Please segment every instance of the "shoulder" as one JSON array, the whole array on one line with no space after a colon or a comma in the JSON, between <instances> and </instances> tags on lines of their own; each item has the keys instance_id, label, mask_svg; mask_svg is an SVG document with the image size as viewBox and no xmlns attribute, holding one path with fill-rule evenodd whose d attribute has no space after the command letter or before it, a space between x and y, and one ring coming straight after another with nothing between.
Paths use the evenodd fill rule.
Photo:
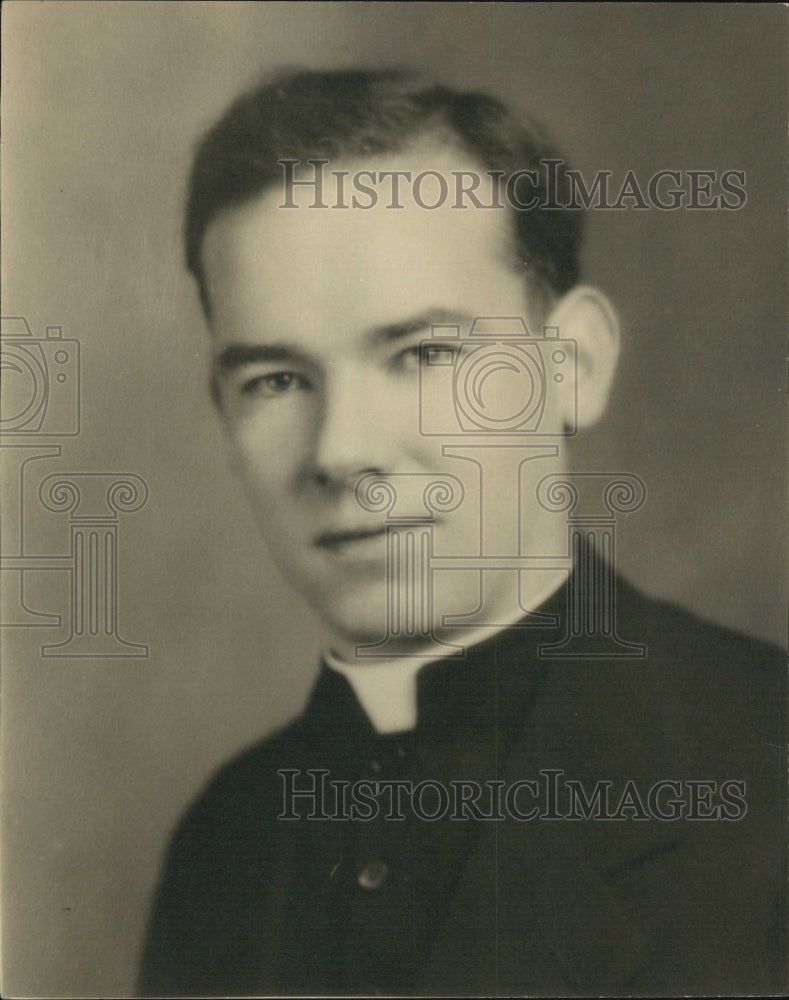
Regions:
<instances>
[{"instance_id":1,"label":"shoulder","mask_svg":"<svg viewBox=\"0 0 789 1000\"><path fill-rule=\"evenodd\" d=\"M617 615L624 637L643 644L645 648L643 676L653 690L687 700L688 707L718 712L730 711L739 722L737 730L744 724L755 725L760 718L764 723L780 724L786 684L786 653L778 648L754 637L705 620L676 604L646 596L630 584L621 580L618 592ZM638 681L639 669L635 665L630 672L634 683Z\"/></svg>"},{"instance_id":2,"label":"shoulder","mask_svg":"<svg viewBox=\"0 0 789 1000\"><path fill-rule=\"evenodd\" d=\"M746 634L703 619L675 603L648 596L619 576L617 591L617 614L631 627L638 629L645 637L655 653L663 655L670 651L674 657L682 654L709 662L714 655L720 663L731 663L775 671L785 665L785 654L778 648Z\"/></svg>"},{"instance_id":3,"label":"shoulder","mask_svg":"<svg viewBox=\"0 0 789 1000\"><path fill-rule=\"evenodd\" d=\"M174 843L197 837L217 843L223 839L223 832L227 827L227 817L232 816L235 830L249 829L253 836L255 831L270 824L277 814L282 777L280 773L284 767L299 767L310 743L302 716L240 751L213 772L184 813L176 829Z\"/></svg>"},{"instance_id":4,"label":"shoulder","mask_svg":"<svg viewBox=\"0 0 789 1000\"><path fill-rule=\"evenodd\" d=\"M728 763L734 771L766 769L775 777L783 766L783 741L786 676L786 657L779 649L754 638L704 620L675 604L647 596L621 578L617 578L614 622L620 639L642 646L644 656L603 659L547 660L547 678L543 693L544 710L532 723L549 746L567 753L582 745L593 756L612 764L611 758L642 759L644 765L690 767L700 773L709 763L718 771Z\"/></svg>"},{"instance_id":5,"label":"shoulder","mask_svg":"<svg viewBox=\"0 0 789 1000\"><path fill-rule=\"evenodd\" d=\"M284 825L278 821L277 767L283 748L298 742L298 722L245 750L216 771L182 815L171 838L151 910L140 969L139 992L143 995L224 996L240 974L244 984L238 993L246 993L251 960L257 952L248 927L261 928Z\"/></svg>"}]
</instances>

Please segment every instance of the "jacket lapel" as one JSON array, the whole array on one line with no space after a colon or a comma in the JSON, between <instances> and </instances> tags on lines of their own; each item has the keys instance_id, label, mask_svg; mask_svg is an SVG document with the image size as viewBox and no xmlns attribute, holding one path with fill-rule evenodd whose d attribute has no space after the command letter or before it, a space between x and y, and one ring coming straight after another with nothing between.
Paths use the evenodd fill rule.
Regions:
<instances>
[{"instance_id":1,"label":"jacket lapel","mask_svg":"<svg viewBox=\"0 0 789 1000\"><path fill-rule=\"evenodd\" d=\"M447 919L439 933L420 987L425 993L576 995L625 993L648 961L649 933L636 916L631 893L638 893L642 867L650 868L672 854L682 836L675 825L652 820L506 820L484 822L477 845L463 868ZM556 768L591 791L598 780L611 780L615 798L632 778L641 789L663 774L664 758L634 706L644 682L634 664L579 663L552 667L544 675L501 776L508 785L522 779L539 780L541 769ZM605 739L614 728L616 738Z\"/></svg>"}]
</instances>

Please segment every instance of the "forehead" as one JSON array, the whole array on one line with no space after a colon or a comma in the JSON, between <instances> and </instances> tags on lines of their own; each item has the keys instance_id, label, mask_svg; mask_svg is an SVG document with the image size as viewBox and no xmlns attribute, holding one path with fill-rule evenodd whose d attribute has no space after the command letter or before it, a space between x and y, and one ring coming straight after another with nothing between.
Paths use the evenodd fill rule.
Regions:
<instances>
[{"instance_id":1,"label":"forehead","mask_svg":"<svg viewBox=\"0 0 789 1000\"><path fill-rule=\"evenodd\" d=\"M311 186L294 186L289 194L295 207L284 208L285 190L270 189L248 203L220 214L208 227L203 246L204 274L216 331L231 325L237 334L250 315L278 325L351 323L372 326L388 322L394 313L414 311L436 305L496 315L503 301L525 287L523 272L514 267L511 209L479 209L465 199L466 208L457 208L454 192L459 172L482 177L476 193L482 204L491 204L491 182L484 169L466 155L429 144L390 156L340 160L323 168L323 203L330 207L314 207L315 189ZM419 191L403 177L393 208L392 181L387 173L407 170L413 177L434 170L447 183L449 195L441 201L439 178L427 175ZM354 192L361 206L373 200L354 189L357 183L376 188L376 200L370 208L352 207ZM439 202L435 209L424 207Z\"/></svg>"}]
</instances>

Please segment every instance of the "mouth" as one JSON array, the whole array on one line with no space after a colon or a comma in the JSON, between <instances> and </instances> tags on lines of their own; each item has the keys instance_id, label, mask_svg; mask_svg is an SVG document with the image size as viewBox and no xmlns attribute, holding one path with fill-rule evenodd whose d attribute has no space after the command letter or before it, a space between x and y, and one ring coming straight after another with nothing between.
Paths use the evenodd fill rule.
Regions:
<instances>
[{"instance_id":1,"label":"mouth","mask_svg":"<svg viewBox=\"0 0 789 1000\"><path fill-rule=\"evenodd\" d=\"M369 529L328 530L320 533L315 539L315 547L332 554L346 556L362 556L381 552L381 542L386 533L385 527Z\"/></svg>"},{"instance_id":2,"label":"mouth","mask_svg":"<svg viewBox=\"0 0 789 1000\"><path fill-rule=\"evenodd\" d=\"M387 526L383 524L373 527L362 526L326 529L314 537L313 544L315 548L329 555L351 562L355 561L379 564L387 558L385 543L387 536ZM438 523L435 519L415 516L402 519L403 526L415 528L420 525L429 524L434 526Z\"/></svg>"}]
</instances>

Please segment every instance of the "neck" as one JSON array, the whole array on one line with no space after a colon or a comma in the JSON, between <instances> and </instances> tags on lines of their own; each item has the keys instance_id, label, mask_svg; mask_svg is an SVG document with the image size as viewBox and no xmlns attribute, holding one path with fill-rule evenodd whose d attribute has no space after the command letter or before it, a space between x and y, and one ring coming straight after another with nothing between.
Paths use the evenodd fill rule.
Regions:
<instances>
[{"instance_id":1,"label":"neck","mask_svg":"<svg viewBox=\"0 0 789 1000\"><path fill-rule=\"evenodd\" d=\"M353 647L343 655L336 643L330 644L323 658L329 666L346 677L374 728L381 734L400 732L412 729L417 724L417 675L422 668L430 663L443 658L443 654L421 648L415 643L413 649L400 655L394 654L386 658L365 656ZM565 574L556 573L545 579L539 591L533 587L528 608L510 605L491 620L495 625L444 630L458 641L458 646L469 647L486 640L519 620L530 611L536 611L564 582Z\"/></svg>"},{"instance_id":2,"label":"neck","mask_svg":"<svg viewBox=\"0 0 789 1000\"><path fill-rule=\"evenodd\" d=\"M434 627L434 636L449 646L469 647L487 639L502 629L510 626L545 603L567 581L567 572L563 570L518 573L512 570L491 571L500 574L499 586L484 588L478 610L468 624L439 625ZM334 659L360 667L371 667L398 660L413 662L418 667L443 656L419 636L388 646L389 657L371 656L367 649L375 640L368 637L355 637L330 629L324 637L323 647ZM434 618L455 615L458 606L455 602L440 613L434 613ZM519 594L518 576L526 578L526 586L521 582Z\"/></svg>"}]
</instances>

